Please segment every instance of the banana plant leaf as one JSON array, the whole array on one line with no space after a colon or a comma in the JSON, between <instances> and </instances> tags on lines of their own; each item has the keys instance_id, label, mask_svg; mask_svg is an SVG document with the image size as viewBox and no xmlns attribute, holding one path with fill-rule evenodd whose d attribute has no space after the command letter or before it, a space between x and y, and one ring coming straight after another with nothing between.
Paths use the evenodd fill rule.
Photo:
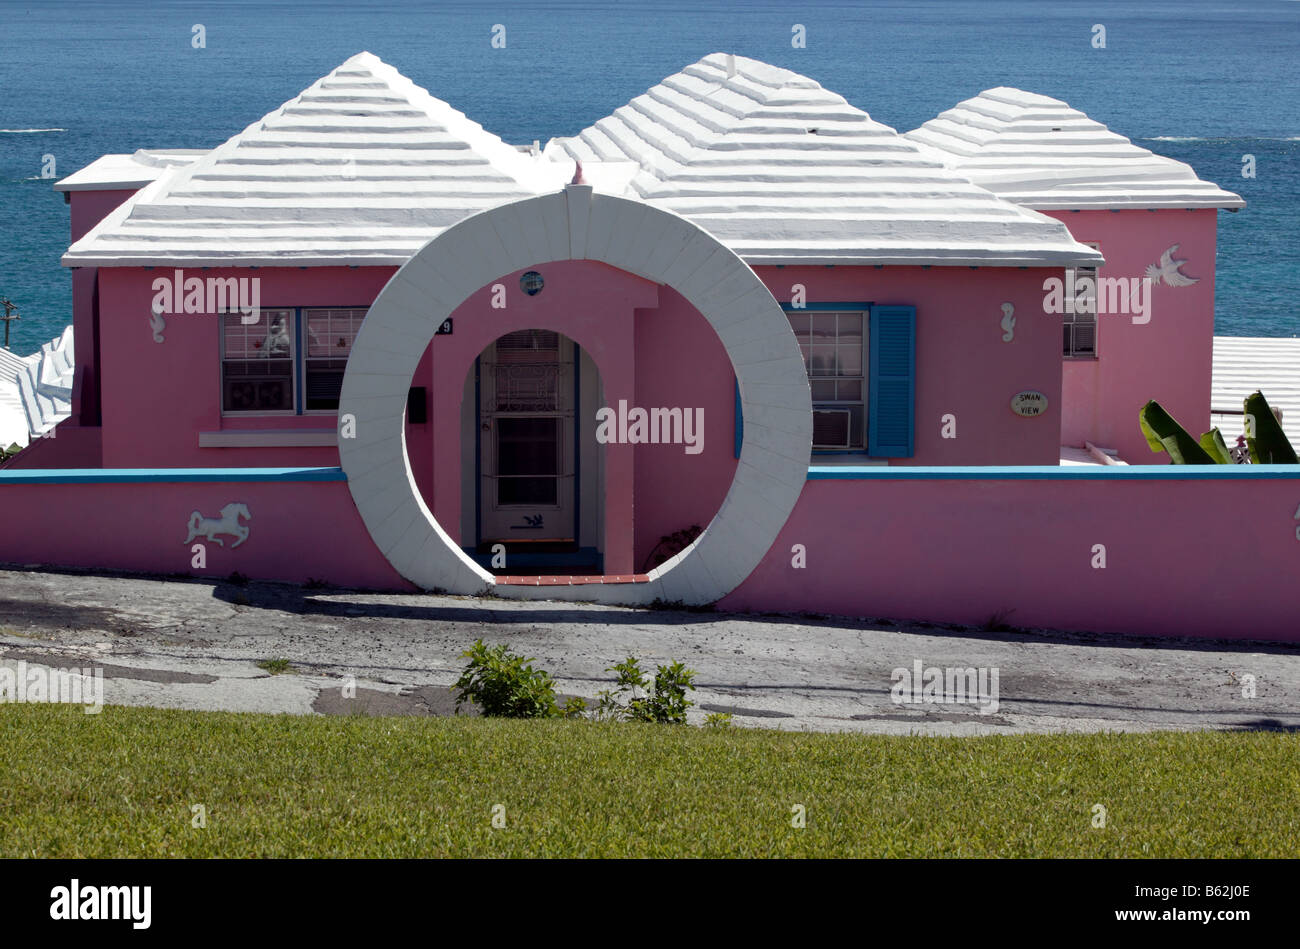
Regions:
<instances>
[{"instance_id":1,"label":"banana plant leaf","mask_svg":"<svg viewBox=\"0 0 1300 949\"><path fill-rule=\"evenodd\" d=\"M1212 458L1217 464L1234 464L1233 459L1219 429L1215 427L1200 436L1199 444Z\"/></svg>"},{"instance_id":2,"label":"banana plant leaf","mask_svg":"<svg viewBox=\"0 0 1300 949\"><path fill-rule=\"evenodd\" d=\"M1155 401L1151 400L1140 409L1139 418L1141 429L1153 452L1167 451L1173 464L1215 464L1215 458Z\"/></svg>"},{"instance_id":3,"label":"banana plant leaf","mask_svg":"<svg viewBox=\"0 0 1300 949\"><path fill-rule=\"evenodd\" d=\"M1246 438L1253 463L1296 464L1300 463L1294 450L1261 392L1257 391L1246 398L1244 405L1246 421Z\"/></svg>"}]
</instances>

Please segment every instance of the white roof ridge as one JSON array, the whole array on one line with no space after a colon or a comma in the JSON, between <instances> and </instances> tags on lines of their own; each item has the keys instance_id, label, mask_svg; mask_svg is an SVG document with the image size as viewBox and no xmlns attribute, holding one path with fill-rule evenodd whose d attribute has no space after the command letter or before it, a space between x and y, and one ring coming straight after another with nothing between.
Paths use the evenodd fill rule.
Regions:
<instances>
[{"instance_id":1,"label":"white roof ridge","mask_svg":"<svg viewBox=\"0 0 1300 949\"><path fill-rule=\"evenodd\" d=\"M1135 207L1172 208L1241 208L1245 203L1239 196L1197 176L1191 165L1149 150L1059 99L1000 85L963 100L904 136L973 182L1023 206L1038 209L1075 209Z\"/></svg>"},{"instance_id":2,"label":"white roof ridge","mask_svg":"<svg viewBox=\"0 0 1300 949\"><path fill-rule=\"evenodd\" d=\"M634 162L637 170L626 183L624 194L666 207L701 224L747 259L760 263L802 260L955 264L1096 261L1092 250L1076 243L1061 223L1005 200L948 168L945 158L916 144L807 76L744 57L713 53L675 73L573 136L550 140L547 157L583 160L584 168L611 162Z\"/></svg>"},{"instance_id":3,"label":"white roof ridge","mask_svg":"<svg viewBox=\"0 0 1300 949\"><path fill-rule=\"evenodd\" d=\"M248 259L346 258L349 253L366 262L401 260L400 247L410 246L407 256L442 229L487 207L558 188L569 175L511 146L367 50L353 56L194 161L155 157L157 177L70 247L63 260L67 266L107 266L151 262L241 259L240 242L233 236L251 227L283 236L277 244L246 247ZM329 240L338 215L311 209L332 206L355 208L351 242ZM390 166L402 166L403 174L389 173ZM408 236L422 231L424 241Z\"/></svg>"}]
</instances>

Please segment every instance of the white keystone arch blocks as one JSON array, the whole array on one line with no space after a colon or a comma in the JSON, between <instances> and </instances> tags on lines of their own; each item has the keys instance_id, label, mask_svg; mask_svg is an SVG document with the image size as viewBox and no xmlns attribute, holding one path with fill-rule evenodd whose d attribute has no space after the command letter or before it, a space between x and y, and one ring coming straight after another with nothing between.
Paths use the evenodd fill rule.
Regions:
<instances>
[{"instance_id":1,"label":"white keystone arch blocks","mask_svg":"<svg viewBox=\"0 0 1300 949\"><path fill-rule=\"evenodd\" d=\"M804 362L783 311L756 275L737 255L687 219L637 201L594 193L587 185L570 185L564 191L503 205L463 220L426 244L390 280L371 307L355 341L343 383L339 412L356 418L356 438L339 438L340 458L354 501L375 543L398 572L419 587L472 595L489 589L504 596L592 600L633 605L660 599L702 605L724 596L744 580L771 547L805 485L811 445L811 400ZM597 260L677 290L707 318L727 350L739 380L745 422L744 442L736 476L714 520L693 545L651 573L649 583L538 587L502 585L464 554L439 526L418 493L407 458L403 426L406 397L415 369L437 326L474 292L504 274L566 258Z\"/></svg>"}]
</instances>

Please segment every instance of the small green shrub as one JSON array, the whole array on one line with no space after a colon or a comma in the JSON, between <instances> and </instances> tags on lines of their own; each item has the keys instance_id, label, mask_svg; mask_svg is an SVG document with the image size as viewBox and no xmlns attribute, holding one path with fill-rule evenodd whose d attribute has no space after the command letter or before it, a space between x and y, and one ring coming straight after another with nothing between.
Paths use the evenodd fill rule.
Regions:
<instances>
[{"instance_id":1,"label":"small green shrub","mask_svg":"<svg viewBox=\"0 0 1300 949\"><path fill-rule=\"evenodd\" d=\"M602 690L598 696L597 717L602 719L680 724L686 723L686 710L695 703L686 698L686 690L694 690L693 680L696 673L679 662L657 666L653 687L635 658L630 656L626 660L607 669L617 673L616 688L612 690Z\"/></svg>"},{"instance_id":2,"label":"small green shrub","mask_svg":"<svg viewBox=\"0 0 1300 949\"><path fill-rule=\"evenodd\" d=\"M560 713L563 718L570 719L579 719L587 717L589 707L587 702L584 698L576 696L570 696L560 710Z\"/></svg>"},{"instance_id":3,"label":"small green shrub","mask_svg":"<svg viewBox=\"0 0 1300 949\"><path fill-rule=\"evenodd\" d=\"M283 674L290 671L291 664L289 659L285 658L275 658L258 662L256 665L272 675L276 675Z\"/></svg>"},{"instance_id":4,"label":"small green shrub","mask_svg":"<svg viewBox=\"0 0 1300 949\"><path fill-rule=\"evenodd\" d=\"M512 718L546 718L559 716L553 682L549 673L532 667L533 659L510 653L505 643L490 648L480 639L462 655L471 660L452 689L460 689L456 702L457 711L465 703L472 701L478 704L484 716Z\"/></svg>"},{"instance_id":5,"label":"small green shrub","mask_svg":"<svg viewBox=\"0 0 1300 949\"><path fill-rule=\"evenodd\" d=\"M731 729L733 726L733 717L731 713L709 713L706 718L704 723L705 727L723 730Z\"/></svg>"}]
</instances>

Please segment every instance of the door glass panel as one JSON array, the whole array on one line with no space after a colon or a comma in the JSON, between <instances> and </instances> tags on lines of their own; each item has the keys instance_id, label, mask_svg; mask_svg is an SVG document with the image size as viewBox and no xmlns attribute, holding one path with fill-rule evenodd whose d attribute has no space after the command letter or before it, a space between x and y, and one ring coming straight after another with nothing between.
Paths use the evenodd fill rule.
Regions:
<instances>
[{"instance_id":1,"label":"door glass panel","mask_svg":"<svg viewBox=\"0 0 1300 949\"><path fill-rule=\"evenodd\" d=\"M532 417L518 418L498 417L496 421L498 492L498 504L555 505L558 499L559 419Z\"/></svg>"}]
</instances>

